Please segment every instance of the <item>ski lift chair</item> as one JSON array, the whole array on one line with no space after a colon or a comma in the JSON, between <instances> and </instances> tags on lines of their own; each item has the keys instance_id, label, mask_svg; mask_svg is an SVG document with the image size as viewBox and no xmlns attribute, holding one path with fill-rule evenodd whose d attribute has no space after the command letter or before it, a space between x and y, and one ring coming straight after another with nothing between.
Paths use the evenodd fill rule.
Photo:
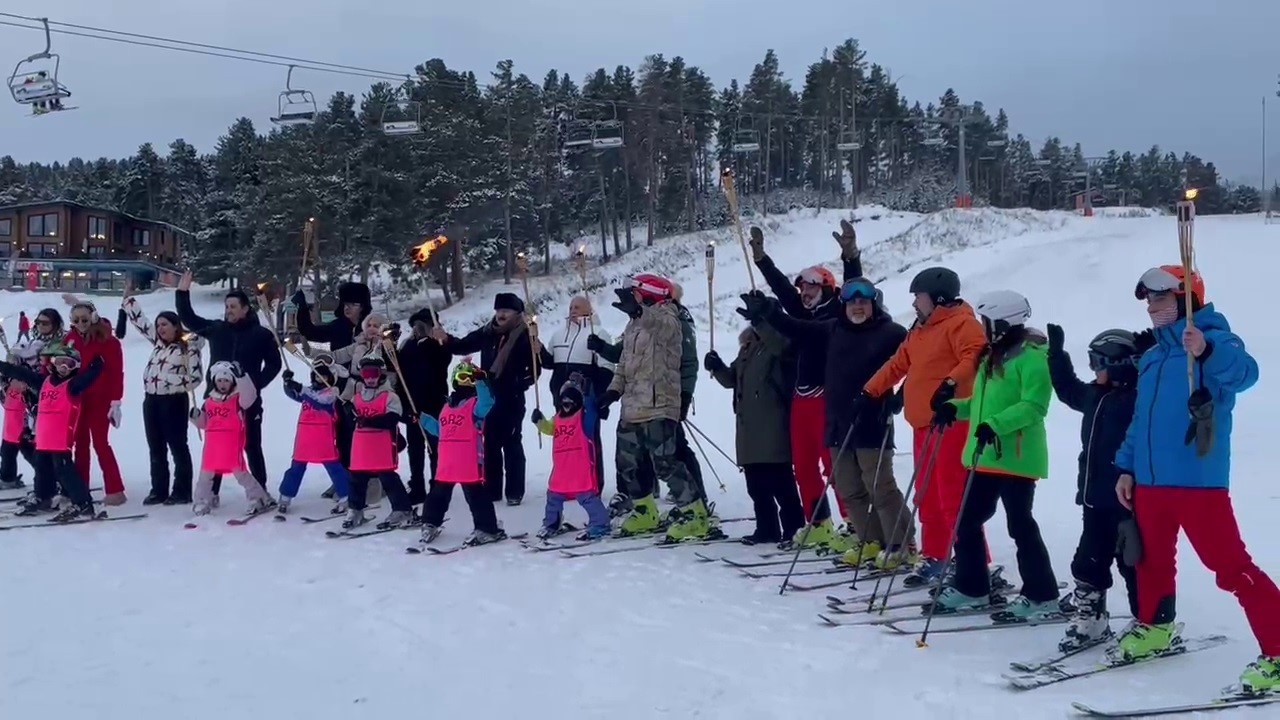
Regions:
<instances>
[{"instance_id":1,"label":"ski lift chair","mask_svg":"<svg viewBox=\"0 0 1280 720\"><path fill-rule=\"evenodd\" d=\"M383 133L388 136L415 136L423 133L421 110L421 102L404 98L394 100L384 107L381 117L381 128Z\"/></svg>"},{"instance_id":2,"label":"ski lift chair","mask_svg":"<svg viewBox=\"0 0 1280 720\"><path fill-rule=\"evenodd\" d=\"M565 150L579 150L593 147L595 142L594 128L591 122L572 119L567 126L563 146Z\"/></svg>"},{"instance_id":3,"label":"ski lift chair","mask_svg":"<svg viewBox=\"0 0 1280 720\"><path fill-rule=\"evenodd\" d=\"M622 121L614 120L606 120L594 124L591 144L592 148L597 150L618 149L624 147L623 126Z\"/></svg>"},{"instance_id":4,"label":"ski lift chair","mask_svg":"<svg viewBox=\"0 0 1280 720\"><path fill-rule=\"evenodd\" d=\"M738 130L734 136L734 141L731 147L732 151L737 154L748 154L760 152L760 140L759 133L754 130Z\"/></svg>"},{"instance_id":5,"label":"ski lift chair","mask_svg":"<svg viewBox=\"0 0 1280 720\"><path fill-rule=\"evenodd\" d=\"M313 123L318 113L317 107L313 93L306 90L296 90L291 87L291 80L294 66L290 64L286 82L286 90L281 92L278 99L278 115L271 118L272 123L283 126L302 125Z\"/></svg>"},{"instance_id":6,"label":"ski lift chair","mask_svg":"<svg viewBox=\"0 0 1280 720\"><path fill-rule=\"evenodd\" d=\"M940 126L936 124L926 125L926 132L922 144L932 147L936 147L945 144L945 139L941 136Z\"/></svg>"},{"instance_id":7,"label":"ski lift chair","mask_svg":"<svg viewBox=\"0 0 1280 720\"><path fill-rule=\"evenodd\" d=\"M844 152L860 150L861 144L858 140L857 133L853 131L842 131L836 147L839 152Z\"/></svg>"},{"instance_id":8,"label":"ski lift chair","mask_svg":"<svg viewBox=\"0 0 1280 720\"><path fill-rule=\"evenodd\" d=\"M75 109L64 105L63 101L71 96L71 92L59 80L60 56L51 52L51 37L47 19L41 19L44 29L46 42L45 49L18 62L8 80L8 85L13 99L19 104L32 106L33 115L42 115L52 112Z\"/></svg>"}]
</instances>

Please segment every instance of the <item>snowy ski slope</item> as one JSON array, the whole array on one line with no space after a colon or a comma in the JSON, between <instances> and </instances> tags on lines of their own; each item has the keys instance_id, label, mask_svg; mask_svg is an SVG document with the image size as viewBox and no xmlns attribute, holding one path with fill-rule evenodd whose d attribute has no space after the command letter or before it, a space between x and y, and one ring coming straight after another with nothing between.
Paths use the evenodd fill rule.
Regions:
<instances>
[{"instance_id":1,"label":"snowy ski slope","mask_svg":"<svg viewBox=\"0 0 1280 720\"><path fill-rule=\"evenodd\" d=\"M1062 626L932 637L929 649L873 628L821 628L822 591L778 595L776 578L749 580L730 568L697 563L687 547L577 559L527 553L514 543L441 557L403 555L415 536L405 531L351 542L325 540L321 526L260 520L240 529L222 524L245 504L237 485L230 483L219 515L185 531L188 508L152 508L144 521L0 532L0 718L299 718L347 720L407 715L435 718L723 718L737 720L891 714L914 718L1067 717L1072 699L1106 707L1198 701L1216 693L1258 652L1241 613L1183 543L1179 606L1189 634L1224 633L1234 642L1196 655L1024 693L1009 690L1000 678L1008 662L1052 651ZM869 275L882 278L889 309L909 322L908 281L923 264L946 263L962 274L967 298L1006 286L1029 296L1035 325L1061 323L1080 370L1088 340L1105 327L1145 327L1145 311L1131 294L1138 275L1152 264L1177 262L1175 222L1169 216L1080 218L1063 213L949 211L926 218L864 207L858 228ZM1280 574L1280 536L1271 524L1280 506L1270 447L1271 372L1280 362L1280 336L1272 331L1276 230L1253 218L1199 218L1196 238L1209 295L1261 362L1262 380L1236 407L1233 491L1242 531L1261 567ZM603 325L616 334L624 326L609 289L627 273L642 269L677 275L706 345L707 290L701 255L708 239L717 240L716 346L730 356L740 319L731 309L749 281L736 238L722 231L666 240L589 274ZM1060 580L1066 580L1080 522L1073 499L1080 416L1056 404L1049 417L1052 477L1042 482L1036 510ZM113 433L132 503L115 513L136 512L148 488L146 451L140 424L140 376L149 347L133 332L124 340L128 377L124 429ZM767 249L788 273L837 254L829 232L843 214L809 212L769 222ZM273 494L290 455L296 409L275 384L266 395L267 456ZM539 450L531 429L525 433L530 490L523 507L498 509L508 532L537 529L551 451ZM702 377L693 421L727 450L733 447L730 395ZM530 280L544 333L554 331L579 280L568 263L562 273ZM750 506L737 471L713 454L712 462L730 491L711 490L723 516L748 515ZM487 314L497 285L478 289L442 317L459 333ZM16 312L62 301L51 295L3 293L0 308L13 338ZM326 511L323 472L310 472L296 507L300 516ZM1012 548L999 516L988 526L995 560L1013 568ZM459 540L471 529L465 505L457 496L442 542ZM197 307L213 317L220 313L218 292L197 291ZM151 315L172 305L163 292L141 300ZM899 482L910 476L910 457L897 458ZM1270 717L1265 710L1239 710L1232 717ZM749 554L726 544L714 554ZM114 319L114 303L101 301L103 314ZM1117 589L1111 606L1125 606Z\"/></svg>"}]
</instances>

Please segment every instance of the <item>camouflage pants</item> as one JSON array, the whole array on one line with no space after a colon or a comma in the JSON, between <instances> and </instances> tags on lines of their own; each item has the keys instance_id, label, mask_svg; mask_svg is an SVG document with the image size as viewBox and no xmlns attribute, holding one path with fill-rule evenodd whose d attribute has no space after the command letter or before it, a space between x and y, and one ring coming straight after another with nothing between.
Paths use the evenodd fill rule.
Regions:
<instances>
[{"instance_id":1,"label":"camouflage pants","mask_svg":"<svg viewBox=\"0 0 1280 720\"><path fill-rule=\"evenodd\" d=\"M670 488L679 507L698 499L698 490L689 475L687 468L677 457L677 445L678 423L674 420L661 419L641 423L619 422L617 429L616 469L620 486L630 498L640 498L654 495L658 490L653 479L641 471L642 464L651 463L657 480L665 482Z\"/></svg>"}]
</instances>

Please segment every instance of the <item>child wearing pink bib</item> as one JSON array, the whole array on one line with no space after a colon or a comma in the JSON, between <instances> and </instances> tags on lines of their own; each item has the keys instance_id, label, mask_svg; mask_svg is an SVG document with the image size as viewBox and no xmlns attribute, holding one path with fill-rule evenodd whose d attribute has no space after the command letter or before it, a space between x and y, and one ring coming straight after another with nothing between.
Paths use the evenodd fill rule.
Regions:
<instances>
[{"instance_id":1,"label":"child wearing pink bib","mask_svg":"<svg viewBox=\"0 0 1280 720\"><path fill-rule=\"evenodd\" d=\"M463 544L478 545L504 540L507 536L497 519L492 500L485 489L483 467L483 421L493 406L494 400L482 370L466 359L454 368L452 380L453 389L438 418L422 415L419 422L427 433L439 439L437 472L428 492L423 511L424 524L420 544L429 544L438 537L456 485L461 485L473 519L474 530Z\"/></svg>"},{"instance_id":2,"label":"child wearing pink bib","mask_svg":"<svg viewBox=\"0 0 1280 720\"><path fill-rule=\"evenodd\" d=\"M554 418L548 419L536 408L532 414L532 419L539 431L552 437L553 465L549 483L543 527L536 535L543 540L562 533L562 513L565 502L573 498L588 514L588 528L576 538L583 541L596 540L607 536L610 531L608 511L598 493L594 437L598 420L595 409L586 407L582 376L576 372L571 374L560 390L558 398L558 412Z\"/></svg>"},{"instance_id":3,"label":"child wearing pink bib","mask_svg":"<svg viewBox=\"0 0 1280 720\"><path fill-rule=\"evenodd\" d=\"M284 474L279 491L278 513L284 515L297 495L307 467L312 464L321 464L331 479L337 501L330 514L342 514L347 512L350 478L348 470L340 463L337 442L337 428L340 398L336 386L335 367L316 359L311 372L310 386L306 388L293 379L292 371L284 371L284 390L287 397L299 403L301 407L295 435L292 463ZM337 365L339 374L346 374Z\"/></svg>"},{"instance_id":4,"label":"child wearing pink bib","mask_svg":"<svg viewBox=\"0 0 1280 720\"><path fill-rule=\"evenodd\" d=\"M201 466L195 489L194 514L207 516L218 504L213 489L214 476L231 474L244 489L250 504L248 514L256 514L268 510L276 505L275 501L248 471L245 459L246 425L244 413L253 406L257 398L256 388L238 364L221 361L213 364L209 372L213 386L202 407L191 410L191 418L196 427L204 431L205 441L201 459Z\"/></svg>"},{"instance_id":5,"label":"child wearing pink bib","mask_svg":"<svg viewBox=\"0 0 1280 720\"><path fill-rule=\"evenodd\" d=\"M0 381L0 395L3 399L3 430L0 434L0 490L12 490L24 488L25 484L17 471L17 459L20 454L34 467L34 440L30 421L32 417L31 409L35 406L34 395L27 384L15 378Z\"/></svg>"},{"instance_id":6,"label":"child wearing pink bib","mask_svg":"<svg viewBox=\"0 0 1280 720\"><path fill-rule=\"evenodd\" d=\"M379 530L388 530L407 524L412 518L412 508L407 491L397 471L400 451L404 441L397 431L403 414L399 397L392 384L381 355L371 353L359 361L360 376L357 380L352 402L355 419L355 429L352 437L350 461L351 481L348 516L342 525L348 531L369 521L365 513L369 483L376 478L392 508L391 513L375 527Z\"/></svg>"},{"instance_id":7,"label":"child wearing pink bib","mask_svg":"<svg viewBox=\"0 0 1280 720\"><path fill-rule=\"evenodd\" d=\"M55 523L96 518L86 479L79 474L73 461L72 450L75 429L80 415L82 396L102 372L103 361L98 357L86 369L80 370L80 355L74 348L60 343L49 343L40 350L41 360L48 363L50 370L47 375L25 366L0 361L0 376L37 388L39 397L34 434L36 469L36 495L22 506L17 515L33 515L52 510L52 498L58 491L71 502L50 520Z\"/></svg>"}]
</instances>

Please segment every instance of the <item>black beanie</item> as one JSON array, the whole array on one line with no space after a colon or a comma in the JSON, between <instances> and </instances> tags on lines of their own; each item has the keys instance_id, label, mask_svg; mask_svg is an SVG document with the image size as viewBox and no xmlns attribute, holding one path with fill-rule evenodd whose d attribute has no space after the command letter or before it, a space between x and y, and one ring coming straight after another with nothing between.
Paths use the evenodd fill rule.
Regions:
<instances>
[{"instance_id":1,"label":"black beanie","mask_svg":"<svg viewBox=\"0 0 1280 720\"><path fill-rule=\"evenodd\" d=\"M525 310L524 302L518 296L513 293L502 292L497 294L494 299L494 310L511 310L522 314Z\"/></svg>"},{"instance_id":2,"label":"black beanie","mask_svg":"<svg viewBox=\"0 0 1280 720\"><path fill-rule=\"evenodd\" d=\"M412 326L420 322L429 328L435 325L430 309L423 309L419 310L410 316L409 323Z\"/></svg>"}]
</instances>

